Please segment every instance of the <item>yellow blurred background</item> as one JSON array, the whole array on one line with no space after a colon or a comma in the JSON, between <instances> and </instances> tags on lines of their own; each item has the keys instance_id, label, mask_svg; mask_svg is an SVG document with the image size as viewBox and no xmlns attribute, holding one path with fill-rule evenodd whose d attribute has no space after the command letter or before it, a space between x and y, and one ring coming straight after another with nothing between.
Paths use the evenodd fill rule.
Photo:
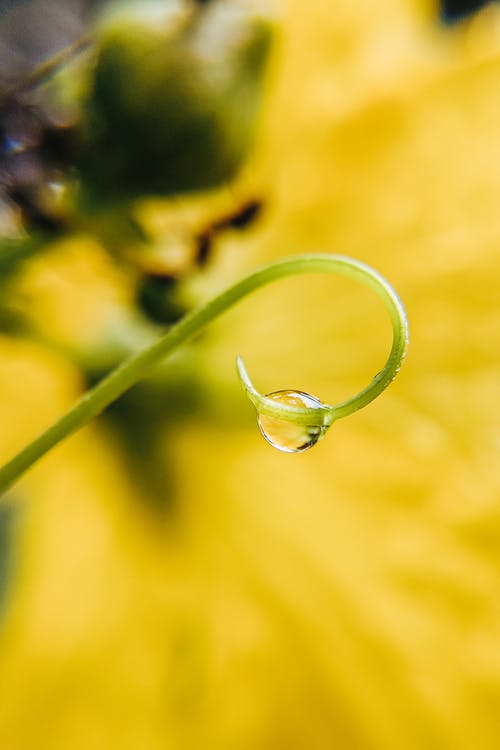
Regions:
<instances>
[{"instance_id":1,"label":"yellow blurred background","mask_svg":"<svg viewBox=\"0 0 500 750\"><path fill-rule=\"evenodd\" d=\"M373 405L334 426L321 444L303 455L281 455L261 440L251 408L236 382L234 356L242 354L260 391L298 387L334 404L363 387L383 363L390 344L390 327L378 300L351 281L303 276L267 287L220 320L171 365L196 376L203 406L192 405L156 438L164 463L164 508L151 505L132 476L118 430L99 420L50 454L22 480L12 501L19 504L14 572L0 631L0 748L10 750L495 750L500 746L500 383L500 7L491 6L455 29L438 26L434 5L416 0L312 1L285 4L255 156L234 191L261 193L267 205L261 221L244 234L229 233L219 241L211 265L185 292L203 300L266 260L309 251L341 252L373 265L394 284L408 308L412 339L408 358L398 380ZM69 407L84 385L64 346L112 325L129 302L127 281L95 242L76 240L62 244L26 266L17 293L35 312L46 342L3 338L0 345L0 455L4 460Z\"/></svg>"}]
</instances>

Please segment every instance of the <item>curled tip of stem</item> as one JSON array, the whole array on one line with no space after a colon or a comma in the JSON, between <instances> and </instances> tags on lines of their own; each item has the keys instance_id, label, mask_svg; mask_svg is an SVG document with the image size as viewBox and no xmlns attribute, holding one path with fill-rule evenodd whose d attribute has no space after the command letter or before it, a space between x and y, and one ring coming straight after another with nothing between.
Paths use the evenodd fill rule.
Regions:
<instances>
[{"instance_id":1,"label":"curled tip of stem","mask_svg":"<svg viewBox=\"0 0 500 750\"><path fill-rule=\"evenodd\" d=\"M406 356L409 340L408 323L405 311L401 301L393 288L377 271L358 261L342 256L323 256L323 263L315 256L320 265L325 265L321 270L338 273L355 278L374 290L382 300L390 316L393 329L393 342L389 356L383 368L362 391L347 400L336 405L325 404L314 397L301 391L280 391L265 395L258 392L251 381L241 357L237 357L237 368L239 377L248 397L256 409L261 430L265 438L278 449L293 452L301 451L313 445L326 431L335 420L350 414L365 406L381 394L396 377ZM280 424L292 423L300 427L306 426L309 431L317 430L319 436L305 447L293 450L269 439L268 435L262 427L262 417L273 421L274 429ZM312 262L314 256L308 256Z\"/></svg>"},{"instance_id":2,"label":"curled tip of stem","mask_svg":"<svg viewBox=\"0 0 500 750\"><path fill-rule=\"evenodd\" d=\"M316 403L312 406L303 405L295 406L290 398L288 403L279 401L269 395L260 394L256 389L250 379L242 358L238 356L236 361L239 378L250 400L256 409L259 415L264 415L271 418L279 419L301 425L309 425L314 424L322 427L330 425L334 419L332 407L312 397Z\"/></svg>"}]
</instances>

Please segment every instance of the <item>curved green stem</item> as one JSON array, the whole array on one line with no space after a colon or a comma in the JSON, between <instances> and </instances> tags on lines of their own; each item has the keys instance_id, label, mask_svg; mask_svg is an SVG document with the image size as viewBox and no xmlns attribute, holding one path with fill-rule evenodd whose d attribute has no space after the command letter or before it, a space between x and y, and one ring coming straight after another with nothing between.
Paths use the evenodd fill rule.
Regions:
<instances>
[{"instance_id":1,"label":"curved green stem","mask_svg":"<svg viewBox=\"0 0 500 750\"><path fill-rule=\"evenodd\" d=\"M201 331L208 324L254 290L281 278L306 273L337 273L360 280L375 291L382 299L390 314L394 335L393 343L389 357L383 369L366 388L352 398L334 407L328 407L331 421L351 413L372 401L388 386L398 372L407 347L407 322L403 307L397 295L388 282L369 266L344 256L319 254L311 254L292 257L262 267L201 307L187 315L156 342L125 361L93 388L83 395L69 411L26 447L0 469L0 492L5 491L28 469L54 446L86 424L141 379L156 365L185 341ZM289 406L272 404L270 410L274 416L282 416L286 419L300 417L303 411Z\"/></svg>"}]
</instances>

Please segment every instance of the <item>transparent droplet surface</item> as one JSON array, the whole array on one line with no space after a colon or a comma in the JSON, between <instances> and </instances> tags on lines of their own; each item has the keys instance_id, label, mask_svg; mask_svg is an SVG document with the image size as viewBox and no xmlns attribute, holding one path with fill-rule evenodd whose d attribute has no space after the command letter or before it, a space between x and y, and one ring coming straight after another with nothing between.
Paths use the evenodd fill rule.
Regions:
<instances>
[{"instance_id":1,"label":"transparent droplet surface","mask_svg":"<svg viewBox=\"0 0 500 750\"><path fill-rule=\"evenodd\" d=\"M328 429L328 425L323 424L322 418L318 415L318 421L314 424L303 425L286 419L259 414L258 423L261 433L270 445L283 452L292 453L303 452L315 445ZM315 397L302 391L290 390L282 390L267 394L266 397L279 403L295 407L316 408L323 409L323 403Z\"/></svg>"}]
</instances>

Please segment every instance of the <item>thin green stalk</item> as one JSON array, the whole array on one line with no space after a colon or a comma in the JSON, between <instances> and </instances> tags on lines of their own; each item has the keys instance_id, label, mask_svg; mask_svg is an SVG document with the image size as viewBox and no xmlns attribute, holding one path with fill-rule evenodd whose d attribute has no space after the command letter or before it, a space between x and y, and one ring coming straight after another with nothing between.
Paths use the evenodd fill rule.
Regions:
<instances>
[{"instance_id":1,"label":"thin green stalk","mask_svg":"<svg viewBox=\"0 0 500 750\"><path fill-rule=\"evenodd\" d=\"M197 334L212 321L253 291L278 279L305 273L336 273L357 279L374 290L382 299L390 315L394 336L392 348L384 368L365 389L352 398L330 409L332 421L353 412L372 401L386 388L396 375L406 352L407 340L407 322L403 307L397 295L385 279L367 265L340 255L310 254L297 256L278 261L259 269L201 307L185 316L180 322L168 330L158 341L126 360L92 389L85 393L70 410L0 469L0 492L4 492L28 469L53 447L82 427L135 384L147 375L150 370L183 343ZM273 415L291 419L294 415L300 419L303 411L286 405L277 406L273 401L271 410Z\"/></svg>"}]
</instances>

